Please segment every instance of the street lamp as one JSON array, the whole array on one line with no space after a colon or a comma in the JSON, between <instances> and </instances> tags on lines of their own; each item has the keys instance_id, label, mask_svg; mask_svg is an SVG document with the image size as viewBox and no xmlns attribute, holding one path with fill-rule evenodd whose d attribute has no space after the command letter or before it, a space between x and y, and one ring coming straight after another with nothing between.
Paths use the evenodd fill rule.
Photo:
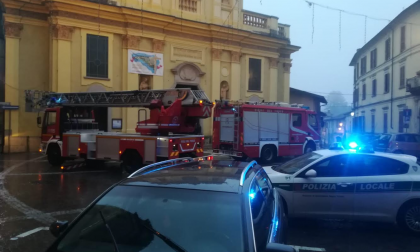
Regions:
<instances>
[{"instance_id":1,"label":"street lamp","mask_svg":"<svg viewBox=\"0 0 420 252\"><path fill-rule=\"evenodd\" d=\"M343 125L342 121L340 124L339 122L339 126L342 127Z\"/></svg>"},{"instance_id":2,"label":"street lamp","mask_svg":"<svg viewBox=\"0 0 420 252\"><path fill-rule=\"evenodd\" d=\"M340 127L337 129L340 131L343 129Z\"/></svg>"},{"instance_id":3,"label":"street lamp","mask_svg":"<svg viewBox=\"0 0 420 252\"><path fill-rule=\"evenodd\" d=\"M356 113L352 112L351 113L351 117L354 117L354 114Z\"/></svg>"}]
</instances>

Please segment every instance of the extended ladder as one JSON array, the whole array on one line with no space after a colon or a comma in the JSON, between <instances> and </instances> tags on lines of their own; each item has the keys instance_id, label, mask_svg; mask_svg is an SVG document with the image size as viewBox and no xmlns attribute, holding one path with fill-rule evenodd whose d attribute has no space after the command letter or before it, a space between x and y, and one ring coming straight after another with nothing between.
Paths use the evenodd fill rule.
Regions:
<instances>
[{"instance_id":1,"label":"extended ladder","mask_svg":"<svg viewBox=\"0 0 420 252\"><path fill-rule=\"evenodd\" d=\"M182 105L195 105L200 104L200 100L205 105L211 105L212 103L206 95L204 91L187 89L168 89L164 90L156 90L138 91L140 90L126 91L96 92L60 93L57 93L45 91L33 90L25 90L26 112L35 112L40 111L48 107L57 106L91 106L114 107L146 107L150 105L153 100L158 100L162 101L162 105L166 107L171 105L176 99L182 99Z\"/></svg>"}]
</instances>

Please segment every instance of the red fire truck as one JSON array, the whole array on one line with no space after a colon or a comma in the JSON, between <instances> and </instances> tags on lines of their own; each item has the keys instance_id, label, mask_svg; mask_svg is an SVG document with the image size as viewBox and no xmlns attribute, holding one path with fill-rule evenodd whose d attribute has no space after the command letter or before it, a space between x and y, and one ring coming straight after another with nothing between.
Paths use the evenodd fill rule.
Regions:
<instances>
[{"instance_id":1,"label":"red fire truck","mask_svg":"<svg viewBox=\"0 0 420 252\"><path fill-rule=\"evenodd\" d=\"M83 93L57 93L26 90L26 105L27 111L45 111L44 118L38 117L37 121L42 130L40 152L45 153L51 165L60 165L67 159L84 158L89 166L105 161L122 161L122 167L130 173L144 165L161 160L183 157L203 157L204 136L195 134L201 132L200 119L211 117L213 104L208 98L203 91L186 89L171 89L169 90L132 91ZM142 107L138 111L138 122L136 128L137 133L129 134L118 132L110 132L108 107ZM117 120L117 124L121 125L122 121Z\"/></svg>"},{"instance_id":2,"label":"red fire truck","mask_svg":"<svg viewBox=\"0 0 420 252\"><path fill-rule=\"evenodd\" d=\"M302 108L302 106L292 105L285 103L257 103L253 102L241 103L233 103L226 101L216 101L216 105L214 111L213 134L213 152L218 153L230 154L234 159L259 158L265 162L271 162L278 156L294 156L313 151L319 148L320 134L320 126L319 119L314 111Z\"/></svg>"}]
</instances>

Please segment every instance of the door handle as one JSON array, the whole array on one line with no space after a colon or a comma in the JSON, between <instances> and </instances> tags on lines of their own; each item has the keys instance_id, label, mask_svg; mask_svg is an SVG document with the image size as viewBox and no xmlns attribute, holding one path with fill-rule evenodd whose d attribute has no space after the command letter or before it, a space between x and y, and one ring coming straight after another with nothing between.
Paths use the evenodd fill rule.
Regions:
<instances>
[{"instance_id":1,"label":"door handle","mask_svg":"<svg viewBox=\"0 0 420 252\"><path fill-rule=\"evenodd\" d=\"M346 187L354 184L352 183L338 183L336 184L342 187Z\"/></svg>"}]
</instances>

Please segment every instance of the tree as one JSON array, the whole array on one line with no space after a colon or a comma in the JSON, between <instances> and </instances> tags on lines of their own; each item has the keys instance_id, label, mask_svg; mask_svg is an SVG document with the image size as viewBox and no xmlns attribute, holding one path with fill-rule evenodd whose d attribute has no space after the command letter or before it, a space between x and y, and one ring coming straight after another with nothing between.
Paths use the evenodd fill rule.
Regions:
<instances>
[{"instance_id":1,"label":"tree","mask_svg":"<svg viewBox=\"0 0 420 252\"><path fill-rule=\"evenodd\" d=\"M324 112L331 116L334 116L346 113L351 111L351 107L347 102L343 95L340 91L332 91L327 95L326 99L328 103L325 107Z\"/></svg>"}]
</instances>

